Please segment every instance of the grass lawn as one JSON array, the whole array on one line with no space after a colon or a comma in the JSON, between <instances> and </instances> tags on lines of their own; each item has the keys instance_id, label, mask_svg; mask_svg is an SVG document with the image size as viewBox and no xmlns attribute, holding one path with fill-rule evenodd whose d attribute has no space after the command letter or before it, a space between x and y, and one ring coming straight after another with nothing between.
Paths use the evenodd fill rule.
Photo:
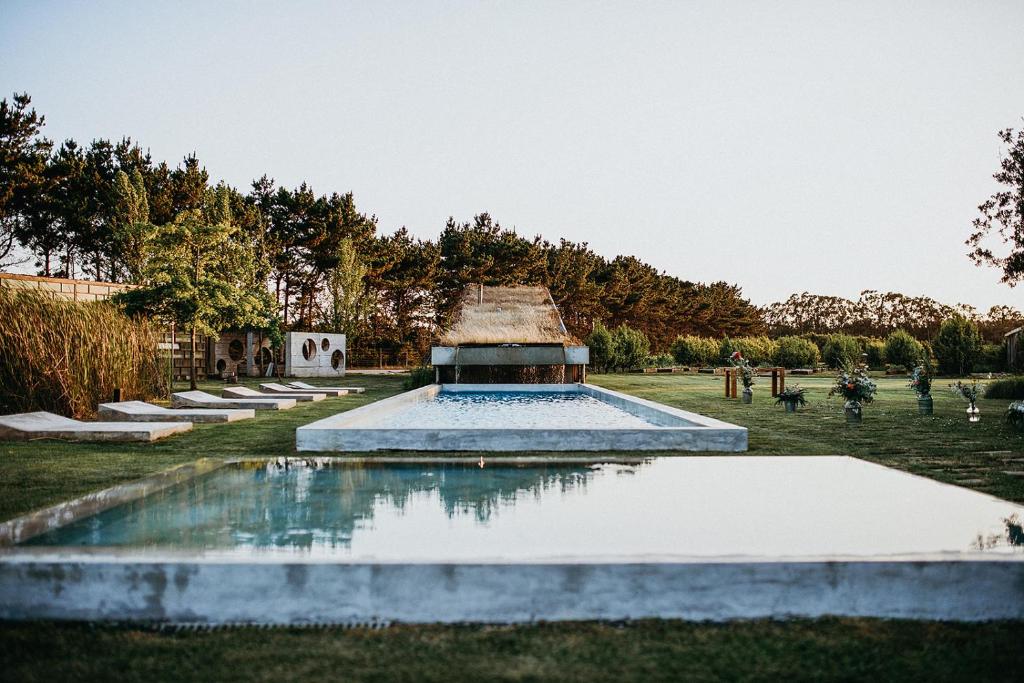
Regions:
<instances>
[{"instance_id":1,"label":"grass lawn","mask_svg":"<svg viewBox=\"0 0 1024 683\"><path fill-rule=\"evenodd\" d=\"M1021 676L1023 623L953 624L857 619L740 622L721 625L652 620L625 624L560 623L509 627L451 626L398 626L382 630L232 629L185 633L74 624L0 623L0 678L15 680L280 680L334 677L349 680L649 680L792 679L1011 680ZM1024 436L1005 427L1001 418L1008 401L981 401L982 423L968 425L963 404L936 381L934 417L918 416L915 399L902 378L879 379L879 392L859 427L846 427L840 400L826 401L830 377L789 379L809 389L809 406L789 416L769 398L768 380L756 387L753 406L722 398L722 379L698 375L591 375L593 383L740 424L750 429L750 454L848 454L1024 503ZM226 425L197 425L192 433L145 445L0 442L0 519L7 519L40 507L200 458L275 457L293 454L295 427L401 391L400 376L349 376L343 384L366 387L367 393L300 406L290 411L259 413L256 420ZM217 394L221 384L210 382L201 387Z\"/></svg>"}]
</instances>

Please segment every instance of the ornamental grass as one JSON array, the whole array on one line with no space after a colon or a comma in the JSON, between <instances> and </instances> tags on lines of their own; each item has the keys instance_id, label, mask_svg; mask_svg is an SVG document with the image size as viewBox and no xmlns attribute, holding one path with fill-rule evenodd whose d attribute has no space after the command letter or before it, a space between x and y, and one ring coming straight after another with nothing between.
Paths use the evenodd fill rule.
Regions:
<instances>
[{"instance_id":1,"label":"ornamental grass","mask_svg":"<svg viewBox=\"0 0 1024 683\"><path fill-rule=\"evenodd\" d=\"M130 318L111 302L79 302L58 298L48 293L0 288L0 414L45 410L76 418L94 417L99 403L113 400L116 390L120 389L122 400L146 400L167 394L167 361L158 350L158 326L146 320Z\"/></svg>"}]
</instances>

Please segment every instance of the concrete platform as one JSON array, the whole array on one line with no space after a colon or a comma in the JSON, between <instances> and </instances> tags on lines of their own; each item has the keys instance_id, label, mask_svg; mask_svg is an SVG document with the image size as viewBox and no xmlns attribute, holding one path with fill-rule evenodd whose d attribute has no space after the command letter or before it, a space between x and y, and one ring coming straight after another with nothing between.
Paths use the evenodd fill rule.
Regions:
<instances>
[{"instance_id":1,"label":"concrete platform","mask_svg":"<svg viewBox=\"0 0 1024 683\"><path fill-rule=\"evenodd\" d=\"M237 399L280 398L286 398L301 402L306 402L321 401L327 398L326 394L318 393L275 393L260 392L243 386L224 387L221 394L222 398Z\"/></svg>"},{"instance_id":2,"label":"concrete platform","mask_svg":"<svg viewBox=\"0 0 1024 683\"><path fill-rule=\"evenodd\" d=\"M98 413L101 418L113 421L146 422L181 422L204 423L222 423L255 418L254 409L170 409L140 401L127 401L99 404Z\"/></svg>"},{"instance_id":3,"label":"concrete platform","mask_svg":"<svg viewBox=\"0 0 1024 683\"><path fill-rule=\"evenodd\" d=\"M347 394L347 391L332 389L322 389L318 388L312 389L306 389L294 388L277 383L260 383L260 391L267 394L276 395L294 395L298 394L303 395L311 393L316 393L323 394L328 397L339 397Z\"/></svg>"},{"instance_id":4,"label":"concrete platform","mask_svg":"<svg viewBox=\"0 0 1024 683\"><path fill-rule=\"evenodd\" d=\"M172 407L177 408L192 407L197 408L222 409L286 410L296 407L296 400L292 398L281 397L273 398L257 393L258 398L223 398L201 391L187 391L172 394Z\"/></svg>"},{"instance_id":5,"label":"concrete platform","mask_svg":"<svg viewBox=\"0 0 1024 683\"><path fill-rule=\"evenodd\" d=\"M156 425L142 424L130 424L123 422L84 422L47 412L37 412L0 416L0 439L25 440L48 438L72 441L127 442L150 442L192 429L192 423L182 421L161 423Z\"/></svg>"},{"instance_id":6,"label":"concrete platform","mask_svg":"<svg viewBox=\"0 0 1024 683\"><path fill-rule=\"evenodd\" d=\"M294 382L289 382L287 386L294 389L307 390L314 390L319 392L326 391L336 391L350 393L364 393L365 389L361 387L317 387L301 381L292 381Z\"/></svg>"}]
</instances>

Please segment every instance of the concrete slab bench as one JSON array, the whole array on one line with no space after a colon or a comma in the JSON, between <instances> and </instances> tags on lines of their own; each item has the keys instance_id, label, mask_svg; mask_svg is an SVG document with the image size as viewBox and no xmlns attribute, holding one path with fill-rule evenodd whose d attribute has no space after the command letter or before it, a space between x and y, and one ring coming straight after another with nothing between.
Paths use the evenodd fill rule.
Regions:
<instances>
[{"instance_id":1,"label":"concrete slab bench","mask_svg":"<svg viewBox=\"0 0 1024 683\"><path fill-rule=\"evenodd\" d=\"M42 438L49 438L74 441L129 442L149 442L193 429L191 422L171 422L156 424L136 424L120 422L84 422L44 411L0 416L0 439L27 440Z\"/></svg>"},{"instance_id":2,"label":"concrete slab bench","mask_svg":"<svg viewBox=\"0 0 1024 683\"><path fill-rule=\"evenodd\" d=\"M300 381L289 382L287 386L295 389L306 390L313 390L318 392L331 391L335 391L349 393L364 393L365 389L361 387L319 387Z\"/></svg>"},{"instance_id":3,"label":"concrete slab bench","mask_svg":"<svg viewBox=\"0 0 1024 683\"><path fill-rule=\"evenodd\" d=\"M246 387L240 386L223 388L221 396L224 398L237 399L245 399L272 398L268 393L262 393ZM301 393L300 392L285 394L275 394L273 398L287 398L302 402L321 401L326 399L326 394L320 393Z\"/></svg>"},{"instance_id":4,"label":"concrete slab bench","mask_svg":"<svg viewBox=\"0 0 1024 683\"><path fill-rule=\"evenodd\" d=\"M295 395L304 395L312 393L322 394L328 397L338 397L347 394L347 391L343 391L317 388L313 389L305 389L295 388L276 383L260 383L260 390L265 393L269 394L294 396Z\"/></svg>"},{"instance_id":5,"label":"concrete slab bench","mask_svg":"<svg viewBox=\"0 0 1024 683\"><path fill-rule=\"evenodd\" d=\"M199 408L224 409L286 410L296 407L296 399L283 397L271 398L264 394L257 394L260 398L223 398L201 391L187 391L172 394L172 407L177 408L190 407Z\"/></svg>"},{"instance_id":6,"label":"concrete slab bench","mask_svg":"<svg viewBox=\"0 0 1024 683\"><path fill-rule=\"evenodd\" d=\"M255 418L255 409L206 409L200 408L180 409L170 409L140 401L126 401L99 404L98 414L102 418L114 421L145 422L180 422L203 423L222 423Z\"/></svg>"}]
</instances>

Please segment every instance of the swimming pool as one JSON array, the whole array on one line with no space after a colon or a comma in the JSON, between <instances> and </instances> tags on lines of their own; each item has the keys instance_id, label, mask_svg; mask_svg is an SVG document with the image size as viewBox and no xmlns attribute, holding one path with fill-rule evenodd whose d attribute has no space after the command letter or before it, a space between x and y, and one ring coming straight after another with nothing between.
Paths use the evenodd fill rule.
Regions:
<instances>
[{"instance_id":1,"label":"swimming pool","mask_svg":"<svg viewBox=\"0 0 1024 683\"><path fill-rule=\"evenodd\" d=\"M296 446L299 451L342 452L392 450L451 451L541 451L676 450L737 452L747 449L747 428L587 384L494 385L490 384L435 384L408 392L314 422L296 429Z\"/></svg>"}]
</instances>

